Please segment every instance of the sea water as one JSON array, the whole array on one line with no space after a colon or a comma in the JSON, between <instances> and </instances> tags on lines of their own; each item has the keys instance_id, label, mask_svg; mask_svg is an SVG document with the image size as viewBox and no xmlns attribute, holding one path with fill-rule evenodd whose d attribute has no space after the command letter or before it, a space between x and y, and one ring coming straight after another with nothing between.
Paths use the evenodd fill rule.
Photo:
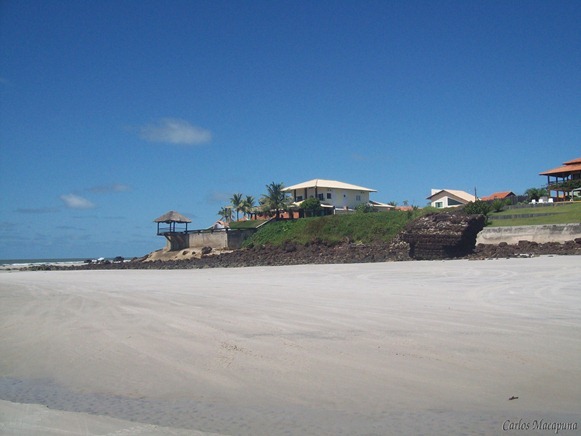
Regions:
<instances>
[{"instance_id":1,"label":"sea water","mask_svg":"<svg viewBox=\"0 0 581 436\"><path fill-rule=\"evenodd\" d=\"M113 261L113 258L101 258L97 259L85 258L40 258L38 259L0 259L0 267L9 267L22 268L40 265L57 265L68 266L84 264L89 260L95 262L98 260L102 261L105 260Z\"/></svg>"}]
</instances>

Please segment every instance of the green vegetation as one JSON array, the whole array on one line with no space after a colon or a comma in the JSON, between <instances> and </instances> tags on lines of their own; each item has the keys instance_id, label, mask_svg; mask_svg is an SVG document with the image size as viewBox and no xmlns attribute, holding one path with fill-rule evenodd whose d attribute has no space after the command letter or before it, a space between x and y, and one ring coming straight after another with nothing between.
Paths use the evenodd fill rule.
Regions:
<instances>
[{"instance_id":1,"label":"green vegetation","mask_svg":"<svg viewBox=\"0 0 581 436\"><path fill-rule=\"evenodd\" d=\"M537 225L550 224L581 223L581 203L575 202L570 202L563 204L556 204L553 206L540 206L517 209L511 209L489 215L490 226L496 227L505 226ZM494 219L500 216L513 216L512 218L504 219ZM526 217L519 217L519 215L526 215Z\"/></svg>"},{"instance_id":2,"label":"green vegetation","mask_svg":"<svg viewBox=\"0 0 581 436\"><path fill-rule=\"evenodd\" d=\"M250 220L246 221L234 221L230 223L230 228L233 229L250 229L257 228L262 224L266 222L268 220Z\"/></svg>"},{"instance_id":3,"label":"green vegetation","mask_svg":"<svg viewBox=\"0 0 581 436\"><path fill-rule=\"evenodd\" d=\"M369 204L365 203L361 203L363 204L359 204L355 209L357 213L371 213L376 212L374 208Z\"/></svg>"},{"instance_id":4,"label":"green vegetation","mask_svg":"<svg viewBox=\"0 0 581 436\"><path fill-rule=\"evenodd\" d=\"M530 188L525 191L525 195L526 195L529 202L533 200L538 201L540 197L547 196L548 194L547 190L544 188Z\"/></svg>"},{"instance_id":5,"label":"green vegetation","mask_svg":"<svg viewBox=\"0 0 581 436\"><path fill-rule=\"evenodd\" d=\"M310 216L312 217L320 215L322 208L320 201L318 198L308 198L301 203L300 207L305 210L305 214L306 216Z\"/></svg>"},{"instance_id":6,"label":"green vegetation","mask_svg":"<svg viewBox=\"0 0 581 436\"><path fill-rule=\"evenodd\" d=\"M475 214L481 214L487 216L490 212L492 208L488 202L478 200L476 201L467 203L462 209L465 213L470 215Z\"/></svg>"},{"instance_id":7,"label":"green vegetation","mask_svg":"<svg viewBox=\"0 0 581 436\"><path fill-rule=\"evenodd\" d=\"M244 201L243 194L239 193L234 193L230 200L233 209L236 213L236 221L240 220L239 219L239 213L244 211L245 207L245 203Z\"/></svg>"},{"instance_id":8,"label":"green vegetation","mask_svg":"<svg viewBox=\"0 0 581 436\"><path fill-rule=\"evenodd\" d=\"M291 201L288 193L283 191L284 187L284 183L277 183L273 182L266 186L267 194L264 194L260 200L261 205L264 211L270 211L274 210L277 221L280 215L280 212L286 210Z\"/></svg>"},{"instance_id":9,"label":"green vegetation","mask_svg":"<svg viewBox=\"0 0 581 436\"><path fill-rule=\"evenodd\" d=\"M502 211L505 207L506 206L510 204L510 199L496 199L491 203L492 211L497 213Z\"/></svg>"},{"instance_id":10,"label":"green vegetation","mask_svg":"<svg viewBox=\"0 0 581 436\"><path fill-rule=\"evenodd\" d=\"M366 243L391 240L411 220L426 213L420 209L415 211L394 211L371 213L359 213L308 218L273 222L263 227L251 238L245 242L245 246L252 246L268 244L275 245L281 245L287 242L292 242L300 244L306 244L318 240L333 244L347 239L354 242Z\"/></svg>"}]
</instances>

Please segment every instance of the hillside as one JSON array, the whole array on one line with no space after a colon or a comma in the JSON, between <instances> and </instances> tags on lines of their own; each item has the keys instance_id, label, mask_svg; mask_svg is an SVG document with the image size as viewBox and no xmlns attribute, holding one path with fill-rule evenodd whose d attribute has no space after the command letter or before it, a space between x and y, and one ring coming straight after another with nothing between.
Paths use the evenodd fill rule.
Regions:
<instances>
[{"instance_id":1,"label":"hillside","mask_svg":"<svg viewBox=\"0 0 581 436\"><path fill-rule=\"evenodd\" d=\"M347 241L357 243L388 242L412 220L427 212L420 210L414 211L397 211L366 213L359 213L308 218L290 221L283 221L273 222L259 229L255 235L245 242L245 247L268 245L280 246L286 243L292 243L304 245L309 243L318 241L333 244Z\"/></svg>"}]
</instances>

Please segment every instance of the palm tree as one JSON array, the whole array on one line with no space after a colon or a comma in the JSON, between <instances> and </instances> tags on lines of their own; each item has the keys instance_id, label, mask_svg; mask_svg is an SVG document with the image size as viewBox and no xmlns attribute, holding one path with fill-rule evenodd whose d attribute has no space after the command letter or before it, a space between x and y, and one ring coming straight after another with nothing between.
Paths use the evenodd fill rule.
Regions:
<instances>
[{"instance_id":1,"label":"palm tree","mask_svg":"<svg viewBox=\"0 0 581 436\"><path fill-rule=\"evenodd\" d=\"M240 220L239 219L239 212L243 211L244 209L244 205L243 194L239 193L235 193L237 194L233 194L232 198L230 199L232 207L236 212L236 221Z\"/></svg>"},{"instance_id":2,"label":"palm tree","mask_svg":"<svg viewBox=\"0 0 581 436\"><path fill-rule=\"evenodd\" d=\"M533 200L538 201L540 197L546 196L548 191L544 188L530 188L525 191L525 195L527 196L529 201Z\"/></svg>"},{"instance_id":3,"label":"palm tree","mask_svg":"<svg viewBox=\"0 0 581 436\"><path fill-rule=\"evenodd\" d=\"M284 187L283 183L277 183L273 182L266 186L267 190L267 194L261 198L261 204L268 210L275 210L277 220L279 219L281 210L285 210L288 206L290 201L287 193L283 191Z\"/></svg>"},{"instance_id":4,"label":"palm tree","mask_svg":"<svg viewBox=\"0 0 581 436\"><path fill-rule=\"evenodd\" d=\"M218 215L226 221L228 222L232 220L232 208L229 206L224 206L218 211Z\"/></svg>"},{"instance_id":5,"label":"palm tree","mask_svg":"<svg viewBox=\"0 0 581 436\"><path fill-rule=\"evenodd\" d=\"M255 206L255 200L253 196L247 195L245 199L244 200L244 205L243 212L245 215L249 215L252 211L252 210Z\"/></svg>"}]
</instances>

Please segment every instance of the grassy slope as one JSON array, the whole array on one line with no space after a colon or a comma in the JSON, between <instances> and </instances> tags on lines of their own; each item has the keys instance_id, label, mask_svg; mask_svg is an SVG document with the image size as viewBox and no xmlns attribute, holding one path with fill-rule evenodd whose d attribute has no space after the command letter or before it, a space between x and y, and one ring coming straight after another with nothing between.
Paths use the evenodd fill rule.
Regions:
<instances>
[{"instance_id":1,"label":"grassy slope","mask_svg":"<svg viewBox=\"0 0 581 436\"><path fill-rule=\"evenodd\" d=\"M245 242L245 246L270 244L279 245L289 242L304 244L318 239L332 243L340 242L348 238L350 241L366 243L391 240L407 223L413 219L430 212L441 212L446 211L441 209L425 208L411 212L395 211L371 213L357 213L345 215L333 215L324 217L308 218L290 221L273 222L260 228L256 234ZM536 207L508 210L498 213L490 213L490 226L511 226L544 224L577 223L581 222L581 202L577 202L553 207ZM495 220L494 217L500 215L547 214L548 212L555 215L540 216L528 218L519 218Z\"/></svg>"},{"instance_id":2,"label":"grassy slope","mask_svg":"<svg viewBox=\"0 0 581 436\"><path fill-rule=\"evenodd\" d=\"M334 243L342 241L349 237L350 241L367 243L378 241L388 241L404 227L409 221L425 212L420 210L411 212L396 211L369 213L357 213L345 215L334 215L322 217L307 218L291 221L281 221L271 223L263 227L251 238L245 244L246 246L267 244L280 245L288 241L303 244L318 239Z\"/></svg>"},{"instance_id":3,"label":"grassy slope","mask_svg":"<svg viewBox=\"0 0 581 436\"><path fill-rule=\"evenodd\" d=\"M581 202L576 202L553 206L539 207L534 207L519 209L506 210L499 213L491 213L489 216L490 226L494 227L507 226L535 225L548 224L556 224L581 223ZM523 218L517 217L510 219L500 219L494 220L495 216L504 215L541 214L549 214L553 215L544 215L533 217Z\"/></svg>"},{"instance_id":4,"label":"grassy slope","mask_svg":"<svg viewBox=\"0 0 581 436\"><path fill-rule=\"evenodd\" d=\"M266 222L266 220L250 220L246 221L232 221L230 224L230 228L233 229L243 229L256 228L262 224Z\"/></svg>"}]
</instances>

